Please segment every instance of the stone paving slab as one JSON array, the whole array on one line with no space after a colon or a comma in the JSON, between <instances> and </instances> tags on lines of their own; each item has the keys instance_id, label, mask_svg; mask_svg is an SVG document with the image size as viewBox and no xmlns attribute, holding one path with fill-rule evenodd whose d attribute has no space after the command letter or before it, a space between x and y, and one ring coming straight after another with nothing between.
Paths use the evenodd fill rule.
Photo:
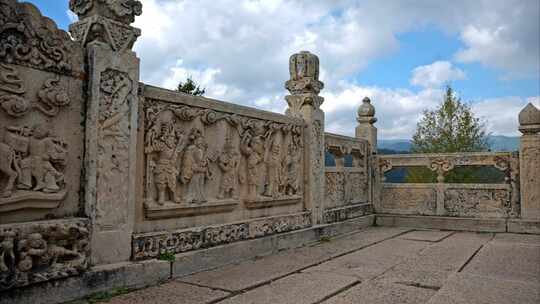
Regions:
<instances>
[{"instance_id":1,"label":"stone paving slab","mask_svg":"<svg viewBox=\"0 0 540 304\"><path fill-rule=\"evenodd\" d=\"M491 242L482 248L475 258L465 267L464 272L480 275L486 275L503 279L512 280L519 280L529 282L535 282L540 283L540 245L506 242Z\"/></svg>"},{"instance_id":2,"label":"stone paving slab","mask_svg":"<svg viewBox=\"0 0 540 304\"><path fill-rule=\"evenodd\" d=\"M205 304L225 298L229 293L222 291L205 288L174 281L159 286L147 288L114 298L107 303L112 304L146 304L150 303L155 304L168 304L172 303L193 304Z\"/></svg>"},{"instance_id":3,"label":"stone paving slab","mask_svg":"<svg viewBox=\"0 0 540 304\"><path fill-rule=\"evenodd\" d=\"M502 233L500 234L496 234L493 240L493 242L504 242L515 243L533 245L540 245L540 235L515 234L507 233Z\"/></svg>"},{"instance_id":4,"label":"stone paving slab","mask_svg":"<svg viewBox=\"0 0 540 304\"><path fill-rule=\"evenodd\" d=\"M507 304L511 303L520 304L536 304L540 303L540 284L520 281L506 280L504 279L460 273L451 277L444 286L427 304Z\"/></svg>"},{"instance_id":5,"label":"stone paving slab","mask_svg":"<svg viewBox=\"0 0 540 304\"><path fill-rule=\"evenodd\" d=\"M447 231L429 230L415 230L417 231L412 231L402 235L400 238L410 240L424 241L431 242L438 242L442 240L455 232L451 231Z\"/></svg>"},{"instance_id":6,"label":"stone paving slab","mask_svg":"<svg viewBox=\"0 0 540 304\"><path fill-rule=\"evenodd\" d=\"M337 293L342 290L359 282L356 278L328 273L298 273L268 284L218 303L223 304L307 304L317 303Z\"/></svg>"},{"instance_id":7,"label":"stone paving slab","mask_svg":"<svg viewBox=\"0 0 540 304\"><path fill-rule=\"evenodd\" d=\"M392 239L383 242L329 261L308 269L304 272L315 272L320 271L336 273L345 275L354 276L362 280L370 279L382 273L393 266L401 262L406 258L416 254L428 245L427 243L398 239Z\"/></svg>"},{"instance_id":8,"label":"stone paving slab","mask_svg":"<svg viewBox=\"0 0 540 304\"><path fill-rule=\"evenodd\" d=\"M437 292L434 290L414 287L401 284L396 284L383 280L376 280L374 281L369 281L353 287L321 303L324 304L420 304L425 303Z\"/></svg>"},{"instance_id":9,"label":"stone paving slab","mask_svg":"<svg viewBox=\"0 0 540 304\"><path fill-rule=\"evenodd\" d=\"M342 253L376 243L395 236L407 231L407 229L386 229L388 228L376 229L370 228L352 235L325 242L315 246L310 246L287 251L274 255L260 258L260 259L229 265L216 270L211 270L180 278L181 281L192 283L200 285L232 291L240 291L273 280L277 279L287 274L299 271L304 268L331 258Z\"/></svg>"},{"instance_id":10,"label":"stone paving slab","mask_svg":"<svg viewBox=\"0 0 540 304\"><path fill-rule=\"evenodd\" d=\"M441 239L437 242L412 240L402 238L411 230L374 227L357 233L312 246L282 252L277 254L181 278L189 283L173 282L114 298L112 304L137 303L160 303L273 304L289 303L360 304L485 304L514 303L525 304L540 303L540 240L537 236L508 234L494 235L490 233L458 232Z\"/></svg>"},{"instance_id":11,"label":"stone paving slab","mask_svg":"<svg viewBox=\"0 0 540 304\"><path fill-rule=\"evenodd\" d=\"M407 261L402 267L409 269L429 270L434 269L444 271L456 271L466 263L482 245L486 243L492 238L492 234L481 234L465 232L460 232L449 237L438 243L434 243L427 247L417 256Z\"/></svg>"}]
</instances>

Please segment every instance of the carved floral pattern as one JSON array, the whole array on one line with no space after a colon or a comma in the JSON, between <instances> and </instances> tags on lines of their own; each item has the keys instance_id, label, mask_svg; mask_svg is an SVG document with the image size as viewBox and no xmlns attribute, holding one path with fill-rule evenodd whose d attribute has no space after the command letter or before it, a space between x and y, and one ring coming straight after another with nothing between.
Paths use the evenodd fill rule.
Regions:
<instances>
[{"instance_id":1,"label":"carved floral pattern","mask_svg":"<svg viewBox=\"0 0 540 304\"><path fill-rule=\"evenodd\" d=\"M14 0L7 0L0 3L0 61L28 66L34 68L64 73L72 72L76 68L71 61L74 55L81 56L82 52L71 40L67 33L57 29L55 24L50 21L50 19L39 16L39 19L34 19L36 9L31 5L20 3Z\"/></svg>"},{"instance_id":2,"label":"carved floral pattern","mask_svg":"<svg viewBox=\"0 0 540 304\"><path fill-rule=\"evenodd\" d=\"M310 213L306 212L305 213L274 217L265 218L242 223L228 224L203 228L196 228L175 232L152 233L139 235L135 235L133 239L133 256L135 260L155 258L164 253L173 253L173 254L235 242L237 241L250 239L306 228L311 226L311 218Z\"/></svg>"},{"instance_id":3,"label":"carved floral pattern","mask_svg":"<svg viewBox=\"0 0 540 304\"><path fill-rule=\"evenodd\" d=\"M98 204L97 213L99 226L105 230L124 225L126 208L118 207L117 203L125 201L128 196L128 183L124 181L129 165L130 112L133 101L133 82L126 73L110 69L101 72L98 126L98 154L97 161L98 171L96 192Z\"/></svg>"},{"instance_id":4,"label":"carved floral pattern","mask_svg":"<svg viewBox=\"0 0 540 304\"><path fill-rule=\"evenodd\" d=\"M448 215L451 216L470 217L480 215L490 217L507 217L511 212L510 194L509 191L502 189L447 189L444 193L444 207Z\"/></svg>"}]
</instances>

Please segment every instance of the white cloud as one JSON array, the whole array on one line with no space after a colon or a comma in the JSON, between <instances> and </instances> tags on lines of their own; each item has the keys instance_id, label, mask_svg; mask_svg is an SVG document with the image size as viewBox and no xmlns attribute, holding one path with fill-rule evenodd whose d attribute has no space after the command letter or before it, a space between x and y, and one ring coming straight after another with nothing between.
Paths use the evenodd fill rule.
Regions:
<instances>
[{"instance_id":1,"label":"white cloud","mask_svg":"<svg viewBox=\"0 0 540 304\"><path fill-rule=\"evenodd\" d=\"M379 137L387 139L404 138L410 138L414 132L417 122L421 117L423 110L427 108L434 109L441 100L443 92L438 89L425 89L417 93L411 91L406 89L388 89L377 87L365 87L353 84L341 83L340 88L335 92L326 92L322 94L325 98L322 108L325 112L327 120L326 127L326 131L353 136L356 125L356 112L364 97L369 96L376 109L376 117L379 119L376 125L379 130Z\"/></svg>"},{"instance_id":2,"label":"white cloud","mask_svg":"<svg viewBox=\"0 0 540 304\"><path fill-rule=\"evenodd\" d=\"M533 103L535 106L540 107L540 96L526 98L514 97L509 97L488 99L477 102L472 105L472 109L475 114L486 121L487 125L486 125L488 132L491 132L495 135L517 136L521 134L518 131L518 114L529 102Z\"/></svg>"},{"instance_id":3,"label":"white cloud","mask_svg":"<svg viewBox=\"0 0 540 304\"><path fill-rule=\"evenodd\" d=\"M412 77L410 81L411 84L427 88L437 88L444 84L454 80L461 80L466 79L465 72L458 68L452 66L452 63L445 61L437 61L429 65L420 66L414 69Z\"/></svg>"},{"instance_id":4,"label":"white cloud","mask_svg":"<svg viewBox=\"0 0 540 304\"><path fill-rule=\"evenodd\" d=\"M380 134L386 138L409 138L423 108L433 106L440 101L439 85L445 82L465 78L464 72L444 61L417 68L410 82L422 87L420 91L363 86L351 82L372 60L395 53L399 48L398 34L421 29L427 26L439 28L452 35L458 35L465 46L454 57L461 62L476 62L505 71L510 75L528 75L539 68L538 1L504 0L492 0L418 1L414 2L392 1L316 0L312 1L260 0L211 0L189 1L165 0L143 0L143 15L137 18L135 24L143 33L135 48L141 58L143 82L173 88L189 74L207 89L206 96L273 111L283 111L286 106L283 96L287 93L282 85L288 78L288 57L294 52L308 50L318 55L321 63L321 78L327 86L322 93L327 99L323 106L327 114L327 128L331 131L352 135L356 123L354 114L364 95L372 96L378 111ZM495 129L504 131L502 126Z\"/></svg>"},{"instance_id":5,"label":"white cloud","mask_svg":"<svg viewBox=\"0 0 540 304\"><path fill-rule=\"evenodd\" d=\"M78 16L70 10L68 10L70 9L66 10L66 14L71 23L74 23L78 21Z\"/></svg>"}]
</instances>

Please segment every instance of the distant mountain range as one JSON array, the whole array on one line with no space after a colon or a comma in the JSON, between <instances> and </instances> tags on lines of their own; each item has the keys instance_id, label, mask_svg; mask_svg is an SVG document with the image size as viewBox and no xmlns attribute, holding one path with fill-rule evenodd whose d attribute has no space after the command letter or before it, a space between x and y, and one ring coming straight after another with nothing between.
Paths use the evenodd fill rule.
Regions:
<instances>
[{"instance_id":1,"label":"distant mountain range","mask_svg":"<svg viewBox=\"0 0 540 304\"><path fill-rule=\"evenodd\" d=\"M392 139L386 140L382 139L378 141L378 148L380 153L385 154L409 153L412 145L412 141L405 139ZM488 139L490 145L491 151L517 151L519 148L519 137L497 136L489 136Z\"/></svg>"}]
</instances>

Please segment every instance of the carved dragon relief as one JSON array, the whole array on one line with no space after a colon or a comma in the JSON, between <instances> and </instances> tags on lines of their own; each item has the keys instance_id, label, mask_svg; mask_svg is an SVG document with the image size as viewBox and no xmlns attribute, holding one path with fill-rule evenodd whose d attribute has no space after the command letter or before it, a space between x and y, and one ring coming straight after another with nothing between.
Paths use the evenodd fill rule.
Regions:
<instances>
[{"instance_id":1,"label":"carved dragon relief","mask_svg":"<svg viewBox=\"0 0 540 304\"><path fill-rule=\"evenodd\" d=\"M145 200L147 208L176 205L185 207L209 204L218 204L243 199L247 202L260 202L289 199L301 196L302 126L292 125L256 119L194 107L169 104L153 100L146 100L146 120L145 141L146 169ZM210 142L210 135L225 138L223 143Z\"/></svg>"}]
</instances>

